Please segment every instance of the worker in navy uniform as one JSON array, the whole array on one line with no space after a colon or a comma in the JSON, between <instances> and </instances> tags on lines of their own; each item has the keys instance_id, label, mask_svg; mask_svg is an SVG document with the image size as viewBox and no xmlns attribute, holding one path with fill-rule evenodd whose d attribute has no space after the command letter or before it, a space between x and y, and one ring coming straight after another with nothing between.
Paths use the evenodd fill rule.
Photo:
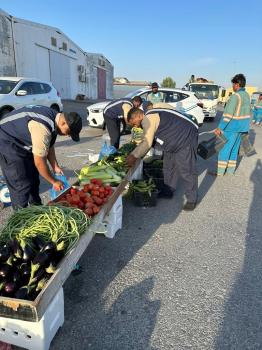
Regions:
<instances>
[{"instance_id":1,"label":"worker in navy uniform","mask_svg":"<svg viewBox=\"0 0 262 350\"><path fill-rule=\"evenodd\" d=\"M130 109L134 107L140 107L142 103L142 97L136 96L132 99L125 98L114 100L108 104L105 108L103 112L104 118L110 138L111 145L118 149L119 147L121 133L120 132L120 126L122 121L125 129L127 119L127 115Z\"/></svg>"},{"instance_id":2,"label":"worker in navy uniform","mask_svg":"<svg viewBox=\"0 0 262 350\"><path fill-rule=\"evenodd\" d=\"M70 135L74 141L79 141L79 134L82 128L82 121L79 115L73 112L69 113L60 113L50 108L42 106L29 106L13 111L0 119L0 165L9 190L13 208L16 209L32 205L41 205L41 200L39 193L39 174L52 185L56 191L63 190L63 183L55 178L50 171L48 165L48 161L55 173L63 173L57 162L54 145L57 135Z\"/></svg>"},{"instance_id":3,"label":"worker in navy uniform","mask_svg":"<svg viewBox=\"0 0 262 350\"><path fill-rule=\"evenodd\" d=\"M160 194L163 197L171 198L176 188L179 175L184 183L186 197L187 201L182 209L187 210L194 210L197 202L197 191L198 187L197 180L196 158L197 154L198 138L198 128L197 121L189 115L183 114L171 108L154 108L149 110L145 113L140 109L132 108L128 114L128 123L132 126L144 128L144 133L143 140L127 158L127 163L129 167L133 166L138 159L144 157L152 145L154 141L161 146L163 153L163 164L164 180L166 187Z\"/></svg>"}]
</instances>

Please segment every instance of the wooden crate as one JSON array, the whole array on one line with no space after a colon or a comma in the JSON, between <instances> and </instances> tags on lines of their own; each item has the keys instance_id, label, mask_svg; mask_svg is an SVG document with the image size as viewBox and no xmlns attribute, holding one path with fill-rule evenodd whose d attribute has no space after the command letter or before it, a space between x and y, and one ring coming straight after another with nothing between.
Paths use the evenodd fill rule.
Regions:
<instances>
[{"instance_id":1,"label":"wooden crate","mask_svg":"<svg viewBox=\"0 0 262 350\"><path fill-rule=\"evenodd\" d=\"M122 193L140 163L139 159L134 167L130 169L127 175L119 185L107 202L93 219L91 224L87 229L86 233L82 235L74 248L63 258L56 271L49 280L44 288L34 301L28 301L14 298L0 297L0 316L5 317L35 322L40 320L44 314L48 306L54 297L71 273L80 258L92 240L99 226L103 221L105 217L110 211L117 199ZM69 189L60 196L62 196L71 189ZM56 200L59 200L59 196Z\"/></svg>"}]
</instances>

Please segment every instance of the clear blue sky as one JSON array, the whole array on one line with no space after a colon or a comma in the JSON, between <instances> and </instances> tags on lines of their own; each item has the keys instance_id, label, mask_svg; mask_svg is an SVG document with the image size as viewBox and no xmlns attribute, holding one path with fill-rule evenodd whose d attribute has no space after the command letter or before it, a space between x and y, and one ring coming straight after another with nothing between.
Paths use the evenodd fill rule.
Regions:
<instances>
[{"instance_id":1,"label":"clear blue sky","mask_svg":"<svg viewBox=\"0 0 262 350\"><path fill-rule=\"evenodd\" d=\"M35 0L0 0L0 7L11 15L60 28L66 34L85 51L102 53L113 63L115 70L115 76L125 76L131 80L148 80L161 82L164 77L170 76L177 81L177 86L182 86L193 73L197 77L202 76L214 80L222 85L229 86L231 77L236 73L241 72L246 75L248 85L262 87L262 0L222 0L218 1L208 0L189 0L185 1L167 0L135 0L131 1L119 0L101 0L97 1L79 0L72 1L52 0L39 1Z\"/></svg>"}]
</instances>

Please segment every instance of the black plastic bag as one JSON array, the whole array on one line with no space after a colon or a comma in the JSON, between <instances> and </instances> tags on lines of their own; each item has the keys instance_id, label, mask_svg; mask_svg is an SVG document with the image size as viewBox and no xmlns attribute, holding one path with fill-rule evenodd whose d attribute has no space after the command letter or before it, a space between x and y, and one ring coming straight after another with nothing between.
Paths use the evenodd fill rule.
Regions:
<instances>
[{"instance_id":1,"label":"black plastic bag","mask_svg":"<svg viewBox=\"0 0 262 350\"><path fill-rule=\"evenodd\" d=\"M199 144L197 150L198 155L204 159L208 159L221 150L227 142L227 140L223 134L222 134L218 136L212 136L209 140L203 141L200 143Z\"/></svg>"},{"instance_id":2,"label":"black plastic bag","mask_svg":"<svg viewBox=\"0 0 262 350\"><path fill-rule=\"evenodd\" d=\"M239 153L241 156L245 156L249 157L256 154L257 153L255 149L251 143L250 142L249 133L242 133L241 136L241 143Z\"/></svg>"}]
</instances>

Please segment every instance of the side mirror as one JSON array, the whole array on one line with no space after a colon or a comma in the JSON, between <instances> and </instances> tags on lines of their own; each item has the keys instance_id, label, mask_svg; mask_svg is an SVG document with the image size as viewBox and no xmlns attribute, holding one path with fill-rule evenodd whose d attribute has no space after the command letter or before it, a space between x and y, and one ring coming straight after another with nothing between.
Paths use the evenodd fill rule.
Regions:
<instances>
[{"instance_id":1,"label":"side mirror","mask_svg":"<svg viewBox=\"0 0 262 350\"><path fill-rule=\"evenodd\" d=\"M222 98L225 97L226 93L226 90L223 89L221 95Z\"/></svg>"},{"instance_id":2,"label":"side mirror","mask_svg":"<svg viewBox=\"0 0 262 350\"><path fill-rule=\"evenodd\" d=\"M26 96L27 95L27 91L25 90L18 90L16 93L17 96Z\"/></svg>"}]
</instances>

